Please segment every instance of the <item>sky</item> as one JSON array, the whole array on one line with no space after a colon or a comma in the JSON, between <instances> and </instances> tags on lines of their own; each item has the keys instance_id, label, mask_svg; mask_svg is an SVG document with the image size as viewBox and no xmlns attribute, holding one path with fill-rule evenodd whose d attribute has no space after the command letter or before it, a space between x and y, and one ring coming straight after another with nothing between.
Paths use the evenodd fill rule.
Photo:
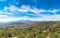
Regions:
<instances>
[{"instance_id":1,"label":"sky","mask_svg":"<svg viewBox=\"0 0 60 38\"><path fill-rule=\"evenodd\" d=\"M0 0L0 22L9 22L14 21L23 20L36 21L60 21L60 0Z\"/></svg>"}]
</instances>

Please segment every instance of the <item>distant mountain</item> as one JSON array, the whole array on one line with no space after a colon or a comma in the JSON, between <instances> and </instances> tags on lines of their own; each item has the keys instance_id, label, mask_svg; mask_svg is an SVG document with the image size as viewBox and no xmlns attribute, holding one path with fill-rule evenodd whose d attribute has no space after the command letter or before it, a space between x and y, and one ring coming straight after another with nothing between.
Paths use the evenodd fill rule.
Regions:
<instances>
[{"instance_id":1,"label":"distant mountain","mask_svg":"<svg viewBox=\"0 0 60 38\"><path fill-rule=\"evenodd\" d=\"M7 22L0 22L0 26L13 26L11 25L16 26L23 25L27 25L36 23L41 22L48 22L46 21L36 21L24 20L17 20L19 21Z\"/></svg>"},{"instance_id":2,"label":"distant mountain","mask_svg":"<svg viewBox=\"0 0 60 38\"><path fill-rule=\"evenodd\" d=\"M19 21L7 22L0 22L0 26L13 26L11 25L16 26L23 25L27 25L35 22L35 21L23 20L19 20Z\"/></svg>"}]
</instances>

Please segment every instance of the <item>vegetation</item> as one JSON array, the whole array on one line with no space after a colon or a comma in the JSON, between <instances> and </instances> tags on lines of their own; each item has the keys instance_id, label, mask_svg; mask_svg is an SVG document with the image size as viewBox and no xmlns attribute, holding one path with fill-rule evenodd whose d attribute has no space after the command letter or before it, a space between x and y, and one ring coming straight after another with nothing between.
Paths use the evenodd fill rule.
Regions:
<instances>
[{"instance_id":1,"label":"vegetation","mask_svg":"<svg viewBox=\"0 0 60 38\"><path fill-rule=\"evenodd\" d=\"M8 26L1 26L0 29L0 38L11 38L9 37L14 38L14 37L17 38L60 38L60 22L36 22L32 24L22 25L17 26L19 25L15 26L14 25Z\"/></svg>"}]
</instances>

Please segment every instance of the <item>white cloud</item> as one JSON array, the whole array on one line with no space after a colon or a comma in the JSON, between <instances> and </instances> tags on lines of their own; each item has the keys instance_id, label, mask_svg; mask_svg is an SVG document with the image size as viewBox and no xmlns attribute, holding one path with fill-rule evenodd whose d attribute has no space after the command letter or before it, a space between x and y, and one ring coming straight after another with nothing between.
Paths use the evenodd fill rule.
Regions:
<instances>
[{"instance_id":1,"label":"white cloud","mask_svg":"<svg viewBox=\"0 0 60 38\"><path fill-rule=\"evenodd\" d=\"M33 8L29 6L23 5L19 8L13 5L9 6L11 7L4 7L4 11L7 11L8 10L12 12L18 11L21 12L31 12L35 13L46 12L46 10L42 9L34 8L36 7Z\"/></svg>"},{"instance_id":2,"label":"white cloud","mask_svg":"<svg viewBox=\"0 0 60 38\"><path fill-rule=\"evenodd\" d=\"M3 11L0 11L0 22L10 22L10 21L16 21L16 20L31 20L31 21L42 21L45 20L45 21L56 21L56 20L60 20L60 15L57 15L56 12L59 12L60 11L60 9L53 9L53 10L48 9L47 11L46 9L39 9L34 7L34 8L30 7L29 5L28 6L22 5L20 8L16 7L17 6L11 5L10 7L7 7L6 6L4 8ZM14 15L16 11L17 13L20 12L21 13L21 12L26 12L27 13L27 12L31 12L36 14L30 14L35 16L39 16L36 18L33 17L33 18L31 18L27 16L24 16L24 17L10 17L8 14L10 14L10 15ZM43 12L51 12L51 13L54 13L54 15L43 15L43 14L39 14ZM39 18L38 18L39 17Z\"/></svg>"},{"instance_id":3,"label":"white cloud","mask_svg":"<svg viewBox=\"0 0 60 38\"><path fill-rule=\"evenodd\" d=\"M36 21L60 21L60 15L45 15L41 16L41 17L36 19Z\"/></svg>"},{"instance_id":4,"label":"white cloud","mask_svg":"<svg viewBox=\"0 0 60 38\"><path fill-rule=\"evenodd\" d=\"M53 10L47 10L47 12L51 12L55 14L57 14L55 13L60 11L60 9L55 9Z\"/></svg>"},{"instance_id":5,"label":"white cloud","mask_svg":"<svg viewBox=\"0 0 60 38\"><path fill-rule=\"evenodd\" d=\"M20 20L28 20L29 18L25 16L23 17L18 18L16 17L10 17L2 15L0 15L1 16L3 17L0 17L0 22L10 22Z\"/></svg>"},{"instance_id":6,"label":"white cloud","mask_svg":"<svg viewBox=\"0 0 60 38\"><path fill-rule=\"evenodd\" d=\"M10 18L6 17L8 18L0 18L0 22L10 22L15 21L20 19L18 18L14 18L8 17Z\"/></svg>"},{"instance_id":7,"label":"white cloud","mask_svg":"<svg viewBox=\"0 0 60 38\"><path fill-rule=\"evenodd\" d=\"M0 18L3 18L9 16L7 15L0 15Z\"/></svg>"},{"instance_id":8,"label":"white cloud","mask_svg":"<svg viewBox=\"0 0 60 38\"><path fill-rule=\"evenodd\" d=\"M13 15L13 13L6 11L0 11L0 15L10 15L8 14Z\"/></svg>"},{"instance_id":9,"label":"white cloud","mask_svg":"<svg viewBox=\"0 0 60 38\"><path fill-rule=\"evenodd\" d=\"M60 11L60 9L52 9L54 10L47 9L49 10L44 9L40 9L33 7L35 8L33 8L28 5L26 6L27 5L23 5L19 8L13 5L10 5L10 7L4 7L4 11L7 11L8 10L12 12L17 12L15 11L24 12L30 12L34 13L38 14L36 13L46 12L50 12L55 13L59 11Z\"/></svg>"},{"instance_id":10,"label":"white cloud","mask_svg":"<svg viewBox=\"0 0 60 38\"><path fill-rule=\"evenodd\" d=\"M4 12L0 11L0 15L1 14Z\"/></svg>"},{"instance_id":11,"label":"white cloud","mask_svg":"<svg viewBox=\"0 0 60 38\"><path fill-rule=\"evenodd\" d=\"M0 22L8 22L20 20L25 20L36 21L60 21L60 15L51 15L53 16L46 15L41 16L43 17L35 18L31 18L26 16L22 17L17 18L19 17L11 17L5 16L3 15L2 17L4 18L0 18ZM0 17L1 17L2 16L0 16Z\"/></svg>"},{"instance_id":12,"label":"white cloud","mask_svg":"<svg viewBox=\"0 0 60 38\"><path fill-rule=\"evenodd\" d=\"M16 11L23 12L28 12L37 13L35 14L42 12L48 12L46 10L42 9L34 8L36 7L33 8L29 6L22 5L21 8L16 10Z\"/></svg>"},{"instance_id":13,"label":"white cloud","mask_svg":"<svg viewBox=\"0 0 60 38\"><path fill-rule=\"evenodd\" d=\"M23 6L20 7L22 8L17 9L17 11L22 12L29 12L31 8L32 7L28 6L23 5Z\"/></svg>"}]
</instances>

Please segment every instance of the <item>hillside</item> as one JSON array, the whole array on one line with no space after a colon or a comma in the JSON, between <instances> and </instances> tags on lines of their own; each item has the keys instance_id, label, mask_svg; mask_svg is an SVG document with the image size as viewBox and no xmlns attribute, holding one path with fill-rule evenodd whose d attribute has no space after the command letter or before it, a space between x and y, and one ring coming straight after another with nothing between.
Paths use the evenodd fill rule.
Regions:
<instances>
[{"instance_id":1,"label":"hillside","mask_svg":"<svg viewBox=\"0 0 60 38\"><path fill-rule=\"evenodd\" d=\"M15 23L17 22L13 23L5 24L9 26L5 26L3 28L1 25L0 30L0 38L7 38L11 37L14 38L12 37L21 38L60 38L60 21L51 21L47 22L48 21L44 22L34 22L26 24L27 23L22 23L22 24L21 26L21 22ZM8 25L12 25L10 26ZM15 25L15 26L14 27L14 25Z\"/></svg>"}]
</instances>

